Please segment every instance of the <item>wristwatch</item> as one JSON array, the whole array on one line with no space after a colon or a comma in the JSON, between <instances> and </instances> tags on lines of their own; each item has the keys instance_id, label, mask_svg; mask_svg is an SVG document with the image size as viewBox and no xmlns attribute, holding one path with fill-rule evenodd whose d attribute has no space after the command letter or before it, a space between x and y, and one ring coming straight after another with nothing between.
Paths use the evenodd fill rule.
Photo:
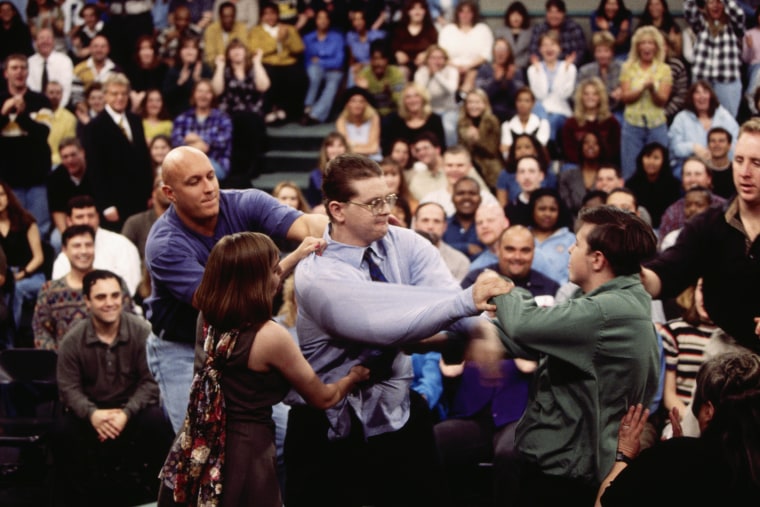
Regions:
<instances>
[{"instance_id":1,"label":"wristwatch","mask_svg":"<svg viewBox=\"0 0 760 507\"><path fill-rule=\"evenodd\" d=\"M626 464L626 465L630 465L634 459L627 456L621 451L617 450L615 462L622 462Z\"/></svg>"}]
</instances>

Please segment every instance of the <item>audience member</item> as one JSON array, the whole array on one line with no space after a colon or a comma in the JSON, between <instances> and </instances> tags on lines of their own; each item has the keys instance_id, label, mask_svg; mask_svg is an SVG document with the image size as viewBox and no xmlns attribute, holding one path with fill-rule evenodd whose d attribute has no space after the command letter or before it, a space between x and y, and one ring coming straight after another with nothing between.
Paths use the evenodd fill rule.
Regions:
<instances>
[{"instance_id":1,"label":"audience member","mask_svg":"<svg viewBox=\"0 0 760 507\"><path fill-rule=\"evenodd\" d=\"M388 152L392 141L399 137L413 143L422 133L430 133L436 136L445 151L446 146L444 129L440 115L433 112L430 102L430 96L427 90L414 82L410 82L403 89L397 112L390 113L383 123L381 130L381 140L384 152Z\"/></svg>"},{"instance_id":2,"label":"audience member","mask_svg":"<svg viewBox=\"0 0 760 507\"><path fill-rule=\"evenodd\" d=\"M245 503L255 498L258 505L282 505L275 466L275 441L273 431L272 406L284 398L292 386L309 403L321 410L334 406L369 376L367 368L357 364L333 383L322 384L285 328L272 320L272 300L281 280L278 248L265 234L243 232L223 237L210 253L205 271L193 299L206 323L204 348L207 356L202 369L194 380L187 415L162 470L158 505L185 505L210 502ZM219 414L209 419L208 413Z\"/></svg>"},{"instance_id":3,"label":"audience member","mask_svg":"<svg viewBox=\"0 0 760 507\"><path fill-rule=\"evenodd\" d=\"M531 136L543 146L546 146L550 137L551 128L548 120L540 117L533 112L536 105L536 96L529 87L525 86L517 90L514 101L515 105L515 115L511 117L508 121L504 121L501 126L501 141L500 148L503 156L506 161L511 160L510 153L511 149L516 137L523 134Z\"/></svg>"},{"instance_id":4,"label":"audience member","mask_svg":"<svg viewBox=\"0 0 760 507\"><path fill-rule=\"evenodd\" d=\"M163 160L172 147L171 142L171 138L168 136L163 134L159 134L154 136L149 145L150 159L151 157L152 174L155 176L159 174Z\"/></svg>"},{"instance_id":5,"label":"audience member","mask_svg":"<svg viewBox=\"0 0 760 507\"><path fill-rule=\"evenodd\" d=\"M604 83L598 77L593 77L580 81L575 90L573 116L567 119L561 130L562 156L563 162L570 164L579 164L581 159L583 140L588 132L592 132L596 135L599 146L605 158L612 162L619 162L621 128L620 124L610 110L608 98Z\"/></svg>"},{"instance_id":6,"label":"audience member","mask_svg":"<svg viewBox=\"0 0 760 507\"><path fill-rule=\"evenodd\" d=\"M172 132L172 146L188 146L198 149L207 155L216 173L218 179L223 180L229 175L232 140L233 125L229 116L213 106L214 95L211 82L206 79L202 79L194 85L191 97L191 109L180 114L174 120Z\"/></svg>"},{"instance_id":7,"label":"audience member","mask_svg":"<svg viewBox=\"0 0 760 507\"><path fill-rule=\"evenodd\" d=\"M670 95L664 107L668 125L672 124L676 114L683 110L685 105L689 87L691 82L691 73L687 63L682 58L675 55L675 51L672 45L672 41L669 37L664 37L666 44L666 58L665 62L670 68L672 79ZM691 34L691 29L687 31Z\"/></svg>"},{"instance_id":8,"label":"audience member","mask_svg":"<svg viewBox=\"0 0 760 507\"><path fill-rule=\"evenodd\" d=\"M54 42L56 50L63 51L65 47L64 16L60 4L52 0L30 0L27 2L26 15L26 22L30 29L33 38L37 39L38 33L44 29L49 29L54 37Z\"/></svg>"},{"instance_id":9,"label":"audience member","mask_svg":"<svg viewBox=\"0 0 760 507\"><path fill-rule=\"evenodd\" d=\"M53 171L48 174L46 183L47 189L48 207L50 211L53 227L50 237L50 241L56 252L60 247L60 236L67 227L66 221L67 203L73 197L79 195L92 195L93 191L85 160L85 153L79 140L74 137L66 137L59 143L58 150L60 154L61 162Z\"/></svg>"},{"instance_id":10,"label":"audience member","mask_svg":"<svg viewBox=\"0 0 760 507\"><path fill-rule=\"evenodd\" d=\"M215 95L219 96L219 109L230 117L232 124L232 132L230 170L233 174L247 176L261 170L262 158L266 145L264 118L264 95L270 88L271 82L262 62L263 54L261 50L252 55L241 40L233 39L227 46L224 56L217 57L212 86Z\"/></svg>"},{"instance_id":11,"label":"audience member","mask_svg":"<svg viewBox=\"0 0 760 507\"><path fill-rule=\"evenodd\" d=\"M374 375L342 404L325 412L305 406L300 396L289 395L290 409L285 445L287 505L330 504L338 493L346 504L401 505L437 505L440 490L435 483L435 455L430 414L421 396L409 388L413 376L409 357L399 352L398 346L425 338L447 327L467 333L489 332L488 322L478 319L460 320L488 307L484 299L502 291L506 283L498 279L498 285L476 284L472 292L460 290L435 248L418 234L387 225L392 197L376 163L359 155L344 154L329 162L323 185L331 226L322 237L328 244L321 256L309 256L298 265L295 284L299 316L299 341L302 352L323 381L332 381L363 360ZM361 313L384 325L338 317L346 297L356 305L376 310ZM404 306L404 312L391 319L376 307L382 302ZM357 468L350 456L356 456L371 468Z\"/></svg>"},{"instance_id":12,"label":"audience member","mask_svg":"<svg viewBox=\"0 0 760 507\"><path fill-rule=\"evenodd\" d=\"M441 117L447 146L457 145L457 122L459 111L456 94L459 84L459 74L456 67L450 63L448 52L437 44L431 44L424 53L423 64L418 67L413 77L415 83L429 92L430 96L430 104L432 111Z\"/></svg>"},{"instance_id":13,"label":"audience member","mask_svg":"<svg viewBox=\"0 0 760 507\"><path fill-rule=\"evenodd\" d=\"M683 165L683 170L681 184L681 188L684 193L691 188L700 187L707 190L712 189L712 172L708 169L703 159L693 156L687 158ZM665 238L669 232L682 228L686 221L685 212L685 202L682 197L668 207L664 212L661 219L658 233L661 239ZM725 198L711 193L711 198L708 204L712 206L723 206L726 202Z\"/></svg>"},{"instance_id":14,"label":"audience member","mask_svg":"<svg viewBox=\"0 0 760 507\"><path fill-rule=\"evenodd\" d=\"M758 145L760 141L760 120L752 118L742 125L737 141L733 163L733 173L737 194L730 202L727 208L711 208L687 222L673 247L659 254L658 258L648 264L643 272L643 280L653 297L668 298L678 294L699 277L703 278L705 308L715 324L731 336L741 345L755 351L760 351L758 316L759 295L756 288L760 280L760 271L756 262L757 236L759 229L757 209L760 202L760 177L753 161L760 157Z\"/></svg>"},{"instance_id":15,"label":"audience member","mask_svg":"<svg viewBox=\"0 0 760 507\"><path fill-rule=\"evenodd\" d=\"M370 64L370 52L372 41L385 39L386 35L385 31L375 28L367 23L366 14L365 9L351 9L349 16L351 24L351 28L346 34L346 46L348 50L348 69L347 84L349 87L354 85L358 74L364 66Z\"/></svg>"},{"instance_id":16,"label":"audience member","mask_svg":"<svg viewBox=\"0 0 760 507\"><path fill-rule=\"evenodd\" d=\"M213 75L213 70L203 62L198 38L189 37L179 40L178 55L174 63L167 71L162 91L169 111L173 118L189 109L193 89L198 82L203 79L211 79Z\"/></svg>"},{"instance_id":17,"label":"audience member","mask_svg":"<svg viewBox=\"0 0 760 507\"><path fill-rule=\"evenodd\" d=\"M87 125L84 145L87 158L87 164L94 190L93 196L105 221L104 226L112 230L120 230L125 219L135 213L146 209L152 180L149 152L140 118L127 110L131 82L123 75L118 73L108 77L104 85L106 104L105 110Z\"/></svg>"},{"instance_id":18,"label":"audience member","mask_svg":"<svg viewBox=\"0 0 760 507\"><path fill-rule=\"evenodd\" d=\"M312 125L326 122L332 110L334 101L344 77L343 70L345 63L345 40L343 34L331 27L328 9L316 9L315 18L316 29L306 34L303 39L304 47L304 58L309 84L304 102L304 108L301 125Z\"/></svg>"},{"instance_id":19,"label":"audience member","mask_svg":"<svg viewBox=\"0 0 760 507\"><path fill-rule=\"evenodd\" d=\"M680 177L684 160L693 154L704 160L711 159L707 139L707 134L713 126L725 128L735 139L739 130L739 126L735 118L726 108L722 106L715 92L708 82L700 80L690 86L686 99L685 108L675 116L668 132L670 157L670 164L676 177ZM728 156L733 157L733 148L730 148Z\"/></svg>"},{"instance_id":20,"label":"audience member","mask_svg":"<svg viewBox=\"0 0 760 507\"><path fill-rule=\"evenodd\" d=\"M32 214L42 235L48 234L50 226L50 216L47 206L45 178L51 167L51 154L47 139L50 131L47 125L33 119L41 110L50 108L49 100L43 95L32 91L27 87L28 68L27 57L20 54L12 54L5 59L4 74L7 85L0 93L0 151L3 155L3 162L0 166L0 179L7 183L15 195L21 206Z\"/></svg>"},{"instance_id":21,"label":"audience member","mask_svg":"<svg viewBox=\"0 0 760 507\"><path fill-rule=\"evenodd\" d=\"M217 9L214 10L218 13L218 19L213 22L205 29L203 34L204 46L204 56L206 64L210 67L214 67L218 56L226 56L227 52L228 46L232 41L237 40L246 44L248 36L248 29L243 21L239 17L237 8L240 1L236 2L225 0L220 2ZM256 19L252 24L258 23L258 2L248 2L256 7Z\"/></svg>"},{"instance_id":22,"label":"audience member","mask_svg":"<svg viewBox=\"0 0 760 507\"><path fill-rule=\"evenodd\" d=\"M494 34L496 38L503 38L508 42L511 54L513 55L514 63L518 69L526 69L530 63L530 43L532 35L531 23L532 21L527 9L521 1L513 1L506 8L504 15L504 26L495 28ZM506 117L501 119L506 122Z\"/></svg>"},{"instance_id":23,"label":"audience member","mask_svg":"<svg viewBox=\"0 0 760 507\"><path fill-rule=\"evenodd\" d=\"M50 80L44 92L51 105L52 114L50 117L50 132L47 139L51 152L51 162L53 167L61 163L61 157L59 151L59 144L63 139L76 136L76 132L77 118L62 104L63 90L61 84L54 80ZM42 121L42 114L37 118Z\"/></svg>"},{"instance_id":24,"label":"audience member","mask_svg":"<svg viewBox=\"0 0 760 507\"><path fill-rule=\"evenodd\" d=\"M93 4L86 4L81 6L78 17L83 21L77 21L76 24L69 33L70 45L69 55L73 63L77 64L87 59L91 55L90 47L90 43L95 37L103 32L104 23L100 18L97 5Z\"/></svg>"},{"instance_id":25,"label":"audience member","mask_svg":"<svg viewBox=\"0 0 760 507\"><path fill-rule=\"evenodd\" d=\"M348 143L344 135L337 131L333 131L324 138L321 146L319 155L318 166L309 173L309 184L306 191L307 200L313 208L321 204L323 200L322 191L322 181L325 169L329 161L336 156L348 151Z\"/></svg>"},{"instance_id":26,"label":"audience member","mask_svg":"<svg viewBox=\"0 0 760 507\"><path fill-rule=\"evenodd\" d=\"M85 91L93 82L105 83L106 79L113 73L117 73L122 72L122 68L118 66L109 58L110 52L110 45L109 40L105 35L99 34L92 39L89 46L90 52L89 57L76 65L73 70L74 76L72 82L72 97L71 101L75 104L81 101L84 96Z\"/></svg>"},{"instance_id":27,"label":"audience member","mask_svg":"<svg viewBox=\"0 0 760 507\"><path fill-rule=\"evenodd\" d=\"M65 410L57 422L52 438L53 456L63 475L64 490L62 496L68 505L94 505L113 502L114 489L105 487L98 474L105 464L103 460L109 455L121 462L125 468L120 473L138 475L147 489L141 496L141 501L156 497L158 486L156 477L174 435L159 402L159 390L148 368L146 357L146 341L151 327L140 317L123 312L122 290L118 276L110 271L95 270L84 276L82 290L89 315L72 326L61 341L58 353L57 381Z\"/></svg>"},{"instance_id":28,"label":"audience member","mask_svg":"<svg viewBox=\"0 0 760 507\"><path fill-rule=\"evenodd\" d=\"M529 206L531 196L533 192L541 188L546 174L546 167L534 156L528 155L520 158L516 162L515 181L520 190L517 196L507 204L505 210L511 223L527 226L532 222L531 212Z\"/></svg>"},{"instance_id":29,"label":"audience member","mask_svg":"<svg viewBox=\"0 0 760 507\"><path fill-rule=\"evenodd\" d=\"M544 22L534 25L530 46L531 64L539 58L541 36L552 30L558 32L559 36L558 44L562 50L557 59L579 66L586 63L586 57L587 45L584 32L580 25L567 16L567 8L564 0L547 0L545 7L546 13Z\"/></svg>"},{"instance_id":30,"label":"audience member","mask_svg":"<svg viewBox=\"0 0 760 507\"><path fill-rule=\"evenodd\" d=\"M137 38L131 61L125 68L125 72L131 83L130 99L133 112L137 113L148 91L152 89L161 89L165 81L165 77L169 66L159 57L156 39L151 35L143 35Z\"/></svg>"},{"instance_id":31,"label":"audience member","mask_svg":"<svg viewBox=\"0 0 760 507\"><path fill-rule=\"evenodd\" d=\"M568 254L570 247L576 243L576 236L570 229L572 225L572 220L555 190L543 188L531 193L529 207L531 221L529 225L535 239L536 248L533 263L534 268L554 280L561 285L567 282L569 277Z\"/></svg>"},{"instance_id":32,"label":"audience member","mask_svg":"<svg viewBox=\"0 0 760 507\"><path fill-rule=\"evenodd\" d=\"M496 194L499 201L502 206L506 206L508 202L516 199L521 190L516 180L516 169L517 161L523 157L528 156L532 156L538 159L541 167L548 167L550 162L549 154L547 150L534 135L525 133L521 134L513 135L512 142L506 155L506 166L500 173L497 182L497 187ZM552 187L556 187L556 178L553 172L549 171L545 176L546 186ZM548 123L546 128L548 140ZM502 125L502 134L505 128Z\"/></svg>"},{"instance_id":33,"label":"audience member","mask_svg":"<svg viewBox=\"0 0 760 507\"><path fill-rule=\"evenodd\" d=\"M632 176L636 168L636 158L645 144L657 142L664 146L668 145L667 127L664 107L670 95L672 84L672 77L669 66L665 63L666 49L663 36L655 27L645 26L636 30L633 36L631 51L623 66L620 79L621 89L621 99L625 106L621 134L621 166L623 175L626 179Z\"/></svg>"},{"instance_id":34,"label":"audience member","mask_svg":"<svg viewBox=\"0 0 760 507\"><path fill-rule=\"evenodd\" d=\"M491 61L482 64L478 69L475 79L475 87L484 90L488 96L493 112L502 124L507 121L516 114L515 103L518 91L525 85L525 77L523 68L517 65L513 51L505 38L498 38L494 40ZM529 30L522 32L529 36Z\"/></svg>"},{"instance_id":35,"label":"audience member","mask_svg":"<svg viewBox=\"0 0 760 507\"><path fill-rule=\"evenodd\" d=\"M713 127L707 132L708 149L710 153L710 157L707 161L712 176L714 193L726 199L732 198L736 193L736 188L734 184L732 165L732 160L729 155L733 142L734 136L724 128L720 127Z\"/></svg>"},{"instance_id":36,"label":"audience member","mask_svg":"<svg viewBox=\"0 0 760 507\"><path fill-rule=\"evenodd\" d=\"M179 5L171 11L171 24L159 33L157 39L160 57L169 67L176 66L180 57L179 54L183 46L182 41L185 39L194 39L198 43L199 49L202 49L202 43L203 29L192 20L191 13L188 5Z\"/></svg>"},{"instance_id":37,"label":"audience member","mask_svg":"<svg viewBox=\"0 0 760 507\"><path fill-rule=\"evenodd\" d=\"M472 270L487 266L498 261L497 250L498 252L498 240L501 234L510 224L508 219L503 209L497 204L479 204L475 213L475 228L477 235L477 239L483 246L483 251L472 259L470 269Z\"/></svg>"},{"instance_id":38,"label":"audience member","mask_svg":"<svg viewBox=\"0 0 760 507\"><path fill-rule=\"evenodd\" d=\"M280 202L304 213L308 213L311 212L311 208L297 184L294 181L286 180L278 183L274 188L271 195Z\"/></svg>"},{"instance_id":39,"label":"audience member","mask_svg":"<svg viewBox=\"0 0 760 507\"><path fill-rule=\"evenodd\" d=\"M413 197L408 187L407 181L407 177L401 165L391 157L384 157L379 164L381 168L390 192L396 194L398 198L396 205L402 202L406 203L411 213L415 214L420 201Z\"/></svg>"},{"instance_id":40,"label":"audience member","mask_svg":"<svg viewBox=\"0 0 760 507\"><path fill-rule=\"evenodd\" d=\"M639 18L637 29L643 26L653 26L658 29L669 42L674 51L674 57L683 58L684 35L681 27L670 11L666 0L646 0L644 8Z\"/></svg>"},{"instance_id":41,"label":"audience member","mask_svg":"<svg viewBox=\"0 0 760 507\"><path fill-rule=\"evenodd\" d=\"M711 205L713 195L708 188L696 186L691 188L686 191L683 198L684 218L684 223L697 214L706 211ZM662 238L659 249L664 250L672 246L676 242L677 238L681 231L682 227L665 234L658 232Z\"/></svg>"},{"instance_id":42,"label":"audience member","mask_svg":"<svg viewBox=\"0 0 760 507\"><path fill-rule=\"evenodd\" d=\"M539 360L526 410L516 428L515 445L520 461L516 484L518 490L507 493L516 505L590 505L602 480L614 461L617 442L613 428L632 400L648 405L657 388L659 354L657 341L650 315L650 300L639 279L640 262L655 253L656 239L650 228L633 215L604 206L584 210L579 214L580 228L570 254L570 280L579 285L583 293L568 301L548 308L541 308L520 289L495 298L497 321L501 338L511 356ZM595 452L579 453L577 449L591 449Z\"/></svg>"},{"instance_id":43,"label":"audience member","mask_svg":"<svg viewBox=\"0 0 760 507\"><path fill-rule=\"evenodd\" d=\"M280 15L277 5L265 1L261 6L261 22L250 30L248 44L250 50L254 53L260 49L263 53L262 61L272 84L265 98L265 119L268 124L300 118L303 112L303 98L305 94L304 77L305 72L299 59L304 50L303 41L294 26L280 21Z\"/></svg>"},{"instance_id":44,"label":"audience member","mask_svg":"<svg viewBox=\"0 0 760 507\"><path fill-rule=\"evenodd\" d=\"M685 0L683 6L684 17L696 36L694 48L695 59L691 70L694 81L703 80L711 85L721 104L735 117L738 112L742 97L741 54L741 41L744 33L745 23L744 13L735 0L712 1L699 7L696 0Z\"/></svg>"},{"instance_id":45,"label":"audience member","mask_svg":"<svg viewBox=\"0 0 760 507\"><path fill-rule=\"evenodd\" d=\"M84 131L89 122L105 109L105 97L102 83L96 81L92 83L85 88L83 98L76 103L74 112L77 118L77 136L81 139L85 136Z\"/></svg>"},{"instance_id":46,"label":"audience member","mask_svg":"<svg viewBox=\"0 0 760 507\"><path fill-rule=\"evenodd\" d=\"M445 211L438 203L432 202L421 203L414 214L413 228L418 233L422 232L428 235L431 242L439 251L443 260L456 280L460 282L468 274L470 266L470 260L466 255L447 244L443 239L448 225L447 219Z\"/></svg>"},{"instance_id":47,"label":"audience member","mask_svg":"<svg viewBox=\"0 0 760 507\"><path fill-rule=\"evenodd\" d=\"M155 138L160 135L170 137L172 132L173 124L160 89L153 88L145 91L144 96L140 104L137 112L142 118L142 123L146 141L150 146Z\"/></svg>"},{"instance_id":48,"label":"audience member","mask_svg":"<svg viewBox=\"0 0 760 507\"><path fill-rule=\"evenodd\" d=\"M633 15L631 11L627 8L622 0L600 0L598 7L590 16L590 26L592 35L599 32L604 31L609 32L614 38L614 54L616 58L625 59L629 53L631 40Z\"/></svg>"},{"instance_id":49,"label":"audience member","mask_svg":"<svg viewBox=\"0 0 760 507\"><path fill-rule=\"evenodd\" d=\"M479 7L477 2L473 0L460 0L456 5L453 23L446 24L441 30L438 37L438 44L448 53L451 63L459 72L459 89L465 95L474 89L476 76L478 69L482 64L490 62L494 38L490 27L481 20Z\"/></svg>"},{"instance_id":50,"label":"audience member","mask_svg":"<svg viewBox=\"0 0 760 507\"><path fill-rule=\"evenodd\" d=\"M478 87L469 92L460 111L457 126L459 141L471 154L473 164L478 170L491 191L496 188L499 174L504 165L500 150L500 124L498 118L493 114L487 94Z\"/></svg>"},{"instance_id":51,"label":"audience member","mask_svg":"<svg viewBox=\"0 0 760 507\"><path fill-rule=\"evenodd\" d=\"M447 218L455 214L456 210L452 199L454 186L458 180L465 176L474 177L475 170L473 164L469 151L464 146L456 145L447 149L443 156L443 173L447 184L441 188L428 193L420 199L420 203L429 202L434 202L442 206L446 213ZM499 204L496 199L487 188L483 186L480 191L481 201L484 204Z\"/></svg>"},{"instance_id":52,"label":"audience member","mask_svg":"<svg viewBox=\"0 0 760 507\"><path fill-rule=\"evenodd\" d=\"M33 41L29 27L19 12L18 8L10 1L4 1L0 3L0 57L4 63L9 55L20 54L27 56L34 54Z\"/></svg>"},{"instance_id":53,"label":"audience member","mask_svg":"<svg viewBox=\"0 0 760 507\"><path fill-rule=\"evenodd\" d=\"M397 110L401 99L401 94L407 81L403 72L399 66L389 64L389 50L385 39L373 41L370 45L370 59L369 64L364 66L357 74L355 81L356 85L368 90L372 96L377 109L383 119L384 119Z\"/></svg>"},{"instance_id":54,"label":"audience member","mask_svg":"<svg viewBox=\"0 0 760 507\"><path fill-rule=\"evenodd\" d=\"M755 465L759 457L757 430L760 426L758 411L760 379L760 358L752 353L732 352L712 358L704 363L697 374L695 400L691 410L698 419L702 433L700 438L675 438L646 450L639 455L637 442L648 413L641 405L632 406L623 418L618 431L618 457L600 488L596 505L608 507L648 501L652 505L662 506L683 503L691 505L740 504L752 502L760 496L760 482ZM669 487L674 481L701 484L699 488L676 489ZM662 491L661 495L651 498L650 491Z\"/></svg>"},{"instance_id":55,"label":"audience member","mask_svg":"<svg viewBox=\"0 0 760 507\"><path fill-rule=\"evenodd\" d=\"M438 43L439 35L429 11L428 4L425 0L405 0L402 11L401 18L390 33L390 44L395 62L407 78L413 77L417 68L423 65L425 52L430 45Z\"/></svg>"},{"instance_id":56,"label":"audience member","mask_svg":"<svg viewBox=\"0 0 760 507\"><path fill-rule=\"evenodd\" d=\"M577 215L582 205L583 196L595 186L598 171L601 167L609 162L606 148L603 144L598 130L590 130L585 132L580 141L580 151L577 166L560 172L558 178L558 191L564 205L573 216Z\"/></svg>"},{"instance_id":57,"label":"audience member","mask_svg":"<svg viewBox=\"0 0 760 507\"><path fill-rule=\"evenodd\" d=\"M5 181L0 181L0 245L6 256L9 273L14 277L14 288L11 300L12 315L16 331L20 331L25 322L22 321L24 306L26 302L35 300L39 290L45 281L45 274L43 270L44 257L41 240L40 230L33 215L23 207L9 185ZM14 347L11 341L10 348Z\"/></svg>"},{"instance_id":58,"label":"audience member","mask_svg":"<svg viewBox=\"0 0 760 507\"><path fill-rule=\"evenodd\" d=\"M549 31L539 37L539 49L540 58L534 61L527 70L528 83L537 100L543 107L550 125L550 141L559 141L559 137L563 124L572 113L569 101L575 87L577 69L570 59L560 60L561 49L559 36L556 31Z\"/></svg>"},{"instance_id":59,"label":"audience member","mask_svg":"<svg viewBox=\"0 0 760 507\"><path fill-rule=\"evenodd\" d=\"M448 218L446 230L443 235L443 241L464 254L471 261L483 252L484 246L478 238L475 222L475 215L482 201L480 191L482 187L475 179L467 176L461 178L454 184L452 198L455 210L455 214Z\"/></svg>"},{"instance_id":60,"label":"audience member","mask_svg":"<svg viewBox=\"0 0 760 507\"><path fill-rule=\"evenodd\" d=\"M68 105L71 97L73 74L73 65L71 60L64 52L56 50L53 30L49 28L42 28L36 33L35 41L36 53L28 58L28 70L27 85L33 92L45 93L48 83L55 80L62 86L63 92L60 103L64 108Z\"/></svg>"},{"instance_id":61,"label":"audience member","mask_svg":"<svg viewBox=\"0 0 760 507\"><path fill-rule=\"evenodd\" d=\"M372 96L363 88L354 85L342 93L342 106L335 124L336 130L344 136L349 146L349 151L367 156L378 162L382 159L380 143L381 117L372 104Z\"/></svg>"},{"instance_id":62,"label":"audience member","mask_svg":"<svg viewBox=\"0 0 760 507\"><path fill-rule=\"evenodd\" d=\"M184 416L193 375L194 347L196 336L197 309L192 306L192 297L200 281L210 251L218 238L231 233L252 229L263 230L278 238L300 241L309 235L319 237L325 225L325 217L315 214L303 214L287 206L279 204L274 198L259 190L233 191L221 191L211 162L202 151L190 147L179 147L173 149L165 158L162 170L164 194L173 205L156 221L146 243L146 261L151 278L152 293L145 303L147 308L146 315L151 321L156 338L149 340L149 355L152 371L160 387L167 411L175 431L179 430Z\"/></svg>"},{"instance_id":63,"label":"audience member","mask_svg":"<svg viewBox=\"0 0 760 507\"><path fill-rule=\"evenodd\" d=\"M608 105L608 110L614 114L617 118L622 119L623 104L621 98L620 78L622 67L621 61L614 56L615 39L609 32L601 31L592 34L592 41L593 61L583 65L579 68L577 80L581 83L591 78L597 78L601 80L607 93Z\"/></svg>"},{"instance_id":64,"label":"audience member","mask_svg":"<svg viewBox=\"0 0 760 507\"><path fill-rule=\"evenodd\" d=\"M651 143L644 146L636 159L636 170L632 177L626 180L626 187L633 191L639 204L647 209L650 214L652 221L651 225L656 231L659 227L662 215L671 204L679 199L681 192L681 184L673 175L669 169L668 160L668 148L658 143Z\"/></svg>"},{"instance_id":65,"label":"audience member","mask_svg":"<svg viewBox=\"0 0 760 507\"><path fill-rule=\"evenodd\" d=\"M398 163L404 171L411 170L415 161L411 153L410 143L403 139L400 138L393 141L390 152L388 156Z\"/></svg>"}]
</instances>

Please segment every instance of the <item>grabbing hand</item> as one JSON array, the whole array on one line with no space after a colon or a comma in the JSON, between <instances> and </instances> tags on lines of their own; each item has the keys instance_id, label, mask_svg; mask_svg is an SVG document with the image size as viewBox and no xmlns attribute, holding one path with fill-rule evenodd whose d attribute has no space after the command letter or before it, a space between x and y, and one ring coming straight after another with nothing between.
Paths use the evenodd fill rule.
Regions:
<instances>
[{"instance_id":1,"label":"grabbing hand","mask_svg":"<svg viewBox=\"0 0 760 507\"><path fill-rule=\"evenodd\" d=\"M644 409L642 403L630 407L621 422L618 433L618 451L623 453L626 457L631 458L637 457L640 451L640 436L645 426L649 413L649 409Z\"/></svg>"},{"instance_id":2,"label":"grabbing hand","mask_svg":"<svg viewBox=\"0 0 760 507\"><path fill-rule=\"evenodd\" d=\"M514 288L514 284L504 279L495 272L491 270L484 270L478 277L473 287L473 298L476 308L483 311L496 311L496 306L487 302L488 300L496 296L509 293Z\"/></svg>"},{"instance_id":3,"label":"grabbing hand","mask_svg":"<svg viewBox=\"0 0 760 507\"><path fill-rule=\"evenodd\" d=\"M297 256L298 260L302 259L313 252L318 255L321 255L327 245L325 240L322 238L312 237L310 236L305 238L297 248L295 252Z\"/></svg>"},{"instance_id":4,"label":"grabbing hand","mask_svg":"<svg viewBox=\"0 0 760 507\"><path fill-rule=\"evenodd\" d=\"M355 365L350 369L349 374L354 377L356 382L363 382L368 380L370 376L370 370L364 366L360 365Z\"/></svg>"}]
</instances>

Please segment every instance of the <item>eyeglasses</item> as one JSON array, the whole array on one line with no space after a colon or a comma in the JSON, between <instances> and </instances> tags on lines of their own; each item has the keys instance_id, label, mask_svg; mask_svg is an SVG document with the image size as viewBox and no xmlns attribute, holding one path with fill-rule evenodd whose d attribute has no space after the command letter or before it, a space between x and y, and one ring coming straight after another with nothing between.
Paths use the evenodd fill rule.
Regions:
<instances>
[{"instance_id":1,"label":"eyeglasses","mask_svg":"<svg viewBox=\"0 0 760 507\"><path fill-rule=\"evenodd\" d=\"M384 211L386 203L391 210L398 200L398 196L395 194L390 194L382 198L377 198L368 203L363 203L352 201L344 201L347 203L353 204L368 209L375 217Z\"/></svg>"}]
</instances>

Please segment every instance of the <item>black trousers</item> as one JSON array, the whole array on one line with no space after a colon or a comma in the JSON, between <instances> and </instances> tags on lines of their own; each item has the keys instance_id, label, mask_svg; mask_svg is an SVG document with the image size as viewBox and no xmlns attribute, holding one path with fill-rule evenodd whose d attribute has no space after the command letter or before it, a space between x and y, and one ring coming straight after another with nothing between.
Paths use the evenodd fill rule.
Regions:
<instances>
[{"instance_id":1,"label":"black trousers","mask_svg":"<svg viewBox=\"0 0 760 507\"><path fill-rule=\"evenodd\" d=\"M65 413L56 423L52 437L52 447L56 478L63 491L64 506L124 506L154 501L158 491L158 474L173 440L173 431L160 405L153 405L145 408L130 418L126 426L118 438L100 442L89 420L80 419L71 412Z\"/></svg>"},{"instance_id":2,"label":"black trousers","mask_svg":"<svg viewBox=\"0 0 760 507\"><path fill-rule=\"evenodd\" d=\"M406 425L398 431L365 438L360 422L352 415L351 432L347 438L331 442L327 437L329 425L324 411L305 406L295 406L290 410L284 450L286 471L285 504L289 507L328 505L334 507L372 505L376 507L441 506L439 495L441 491L439 469L435 455L432 427L432 416L423 398L411 390L411 415Z\"/></svg>"}]
</instances>

